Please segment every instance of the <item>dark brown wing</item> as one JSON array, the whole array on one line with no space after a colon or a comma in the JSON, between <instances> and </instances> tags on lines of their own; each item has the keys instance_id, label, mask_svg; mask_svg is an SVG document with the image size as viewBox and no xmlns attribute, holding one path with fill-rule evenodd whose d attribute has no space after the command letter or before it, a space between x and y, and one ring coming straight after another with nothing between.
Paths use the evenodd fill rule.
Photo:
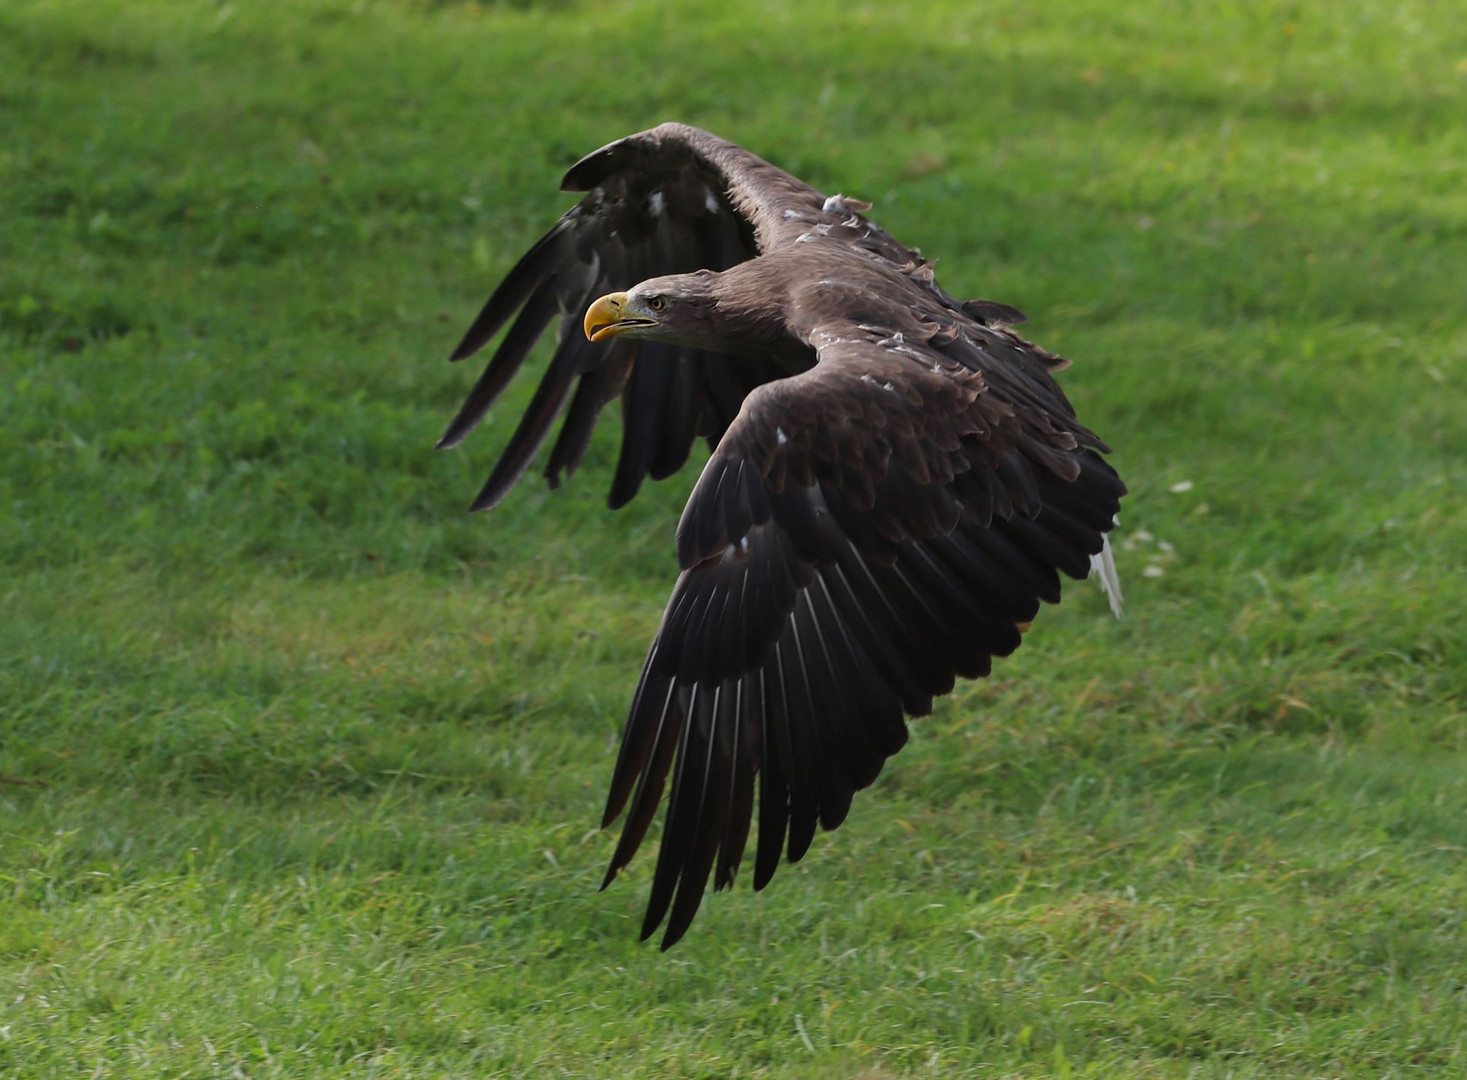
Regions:
<instances>
[{"instance_id":1,"label":"dark brown wing","mask_svg":"<svg viewBox=\"0 0 1467 1080\"><path fill-rule=\"evenodd\" d=\"M1011 653L1042 601L1059 601L1059 572L1083 578L1113 521L1124 487L1047 373L1057 361L1008 332L965 321L925 323L914 316L903 335L854 324L825 324L811 330L820 363L806 373L752 390L696 485L679 526L680 576L647 659L626 727L605 816L607 824L631 806L606 882L631 860L654 814L670 769L673 787L642 936L650 936L671 910L662 947L680 939L697 911L710 872L717 890L732 883L758 806L754 888L767 884L784 849L792 863L803 856L818 824L830 830L844 819L855 791L869 785L907 738L904 714L923 715L959 676L984 676L993 656Z\"/></svg>"},{"instance_id":2,"label":"dark brown wing","mask_svg":"<svg viewBox=\"0 0 1467 1080\"><path fill-rule=\"evenodd\" d=\"M559 316L558 346L534 397L472 509L494 506L522 476L563 411L566 415L544 471L552 486L579 465L602 407L621 396L625 432L609 500L614 509L632 499L646 475L660 480L683 466L696 435L717 443L751 388L788 373L764 355L730 359L691 348L625 340L591 344L581 332L581 319L593 299L652 277L704 269L721 270L790 241L812 223L850 217L850 206L839 198L828 200L814 189L734 145L693 127L666 124L608 145L581 160L566 174L563 189L588 192L517 264L493 293L451 356L458 361L482 348L518 313L498 349L438 444L442 449L458 444L481 420L506 388L545 329Z\"/></svg>"}]
</instances>

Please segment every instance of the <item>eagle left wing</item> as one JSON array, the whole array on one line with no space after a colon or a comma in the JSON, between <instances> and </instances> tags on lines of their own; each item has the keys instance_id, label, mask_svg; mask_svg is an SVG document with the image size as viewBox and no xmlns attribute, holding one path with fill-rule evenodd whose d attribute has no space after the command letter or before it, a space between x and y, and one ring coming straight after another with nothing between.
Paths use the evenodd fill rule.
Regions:
<instances>
[{"instance_id":1,"label":"eagle left wing","mask_svg":"<svg viewBox=\"0 0 1467 1080\"><path fill-rule=\"evenodd\" d=\"M923 715L959 676L984 676L993 656L1011 653L1042 601L1059 601L1059 572L1084 578L1112 523L1124 485L1099 455L1104 445L1078 423L1047 371L1058 361L1004 330L965 321L909 337L855 324L820 325L809 335L819 360L808 372L753 389L705 468L682 516L678 536L681 573L647 658L628 718L604 819L608 825L631 803L606 883L633 857L654 815L670 770L674 778L643 934L650 937L671 910L662 947L673 945L689 927L711 873L717 890L731 884L742 857L758 800L754 888L767 884L785 848L791 863L804 856L818 824L831 830L845 818L854 792L869 785L907 737L904 715Z\"/></svg>"}]
</instances>

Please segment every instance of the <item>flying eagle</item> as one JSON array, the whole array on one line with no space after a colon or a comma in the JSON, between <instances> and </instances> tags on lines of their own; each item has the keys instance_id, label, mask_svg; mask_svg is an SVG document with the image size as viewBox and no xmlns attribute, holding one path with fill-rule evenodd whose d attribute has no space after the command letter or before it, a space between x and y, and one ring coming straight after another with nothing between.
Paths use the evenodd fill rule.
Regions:
<instances>
[{"instance_id":1,"label":"flying eagle","mask_svg":"<svg viewBox=\"0 0 1467 1080\"><path fill-rule=\"evenodd\" d=\"M832 830L908 737L904 715L923 716L956 679L988 675L992 657L1012 653L1042 602L1060 600L1059 572L1081 579L1096 567L1114 604L1119 598L1106 538L1126 487L1100 455L1107 446L1081 423L1051 374L1068 363L1011 332L1024 315L1000 302L955 300L936 283L931 264L863 217L870 204L820 192L736 145L694 127L671 123L609 143L569 169L562 190L587 193L520 260L490 297L451 357L470 357L519 313L438 446L455 446L484 418L551 321L558 320L557 345L547 371L472 509L494 507L517 482L564 413L544 471L552 487L578 467L603 406L620 397L624 431L608 504L625 505L648 476L659 480L681 469L699 436L712 450L677 526L678 579L642 669L621 742L602 826L630 807L603 889L639 849L672 771L671 793L642 938L668 919L661 947L678 942L692 922L711 873L715 891L733 883L757 812L754 889L769 883L784 849L791 864L806 854L817 825Z\"/></svg>"}]
</instances>

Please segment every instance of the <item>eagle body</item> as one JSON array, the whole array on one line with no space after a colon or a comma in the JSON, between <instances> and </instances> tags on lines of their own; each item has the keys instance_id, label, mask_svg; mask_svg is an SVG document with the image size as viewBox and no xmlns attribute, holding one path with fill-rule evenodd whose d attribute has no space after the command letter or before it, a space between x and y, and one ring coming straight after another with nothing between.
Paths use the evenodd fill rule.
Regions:
<instances>
[{"instance_id":1,"label":"eagle body","mask_svg":"<svg viewBox=\"0 0 1467 1080\"><path fill-rule=\"evenodd\" d=\"M1102 456L1109 448L1079 421L1053 376L1066 362L1015 334L1023 314L997 301L958 301L938 286L931 264L864 217L868 204L822 193L737 146L696 128L669 123L604 146L571 168L563 187L586 193L505 277L452 355L464 358L510 327L439 446L454 446L485 416L550 322L560 322L556 352L473 509L492 507L514 486L563 416L544 470L553 487L578 466L602 407L620 400L624 434L608 501L614 510L634 496L644 479L672 475L701 436L712 450L677 526L679 575L634 693L602 824L627 816L605 883L637 852L671 778L666 819L642 937L666 923L664 949L687 932L711 876L715 890L732 884L757 819L753 886L763 888L781 861L802 858L818 826L833 830L907 737L906 717L924 715L958 677L979 678L1017 646L1042 602L1059 602L1059 574L1081 578L1097 567L1114 605L1119 599L1106 538L1126 488Z\"/></svg>"}]
</instances>

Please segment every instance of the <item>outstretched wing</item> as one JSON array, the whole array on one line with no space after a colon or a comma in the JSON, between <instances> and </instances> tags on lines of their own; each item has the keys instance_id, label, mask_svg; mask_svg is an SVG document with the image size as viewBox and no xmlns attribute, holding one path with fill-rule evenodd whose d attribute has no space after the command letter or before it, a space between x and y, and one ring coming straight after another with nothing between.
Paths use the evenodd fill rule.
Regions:
<instances>
[{"instance_id":1,"label":"outstretched wing","mask_svg":"<svg viewBox=\"0 0 1467 1080\"><path fill-rule=\"evenodd\" d=\"M752 390L698 481L679 525L680 576L644 666L623 739L605 815L608 824L631 805L606 881L631 859L649 826L671 769L673 786L642 937L651 935L671 909L662 947L680 939L696 912L711 872L716 890L732 883L757 809L756 890L768 882L784 849L792 863L803 856L818 824L829 830L844 820L854 792L870 784L907 737L904 714L923 715L959 676L984 676L993 656L1011 653L1042 601L1059 601L1059 572L1084 578L1112 523L1125 486L1100 456L1104 444L1079 424L1048 371L1062 362L1003 329L943 316L900 335L858 324L821 324L810 333L820 358L813 370Z\"/></svg>"},{"instance_id":2,"label":"outstretched wing","mask_svg":"<svg viewBox=\"0 0 1467 1080\"><path fill-rule=\"evenodd\" d=\"M442 449L458 444L481 420L506 388L545 329L559 317L558 345L534 397L472 509L495 506L523 475L563 411L566 415L544 470L553 487L579 465L602 407L620 396L625 431L609 501L613 509L630 501L647 475L659 480L681 468L697 435L717 443L751 388L786 374L767 356L715 357L693 348L625 339L593 344L581 334L581 319L593 299L652 277L704 269L721 270L787 242L813 222L849 217L847 202L827 199L809 186L742 149L701 130L677 124L667 124L607 145L570 168L562 188L588 194L521 258L491 296L451 356L458 361L483 347L518 313L490 362L438 444Z\"/></svg>"}]
</instances>

